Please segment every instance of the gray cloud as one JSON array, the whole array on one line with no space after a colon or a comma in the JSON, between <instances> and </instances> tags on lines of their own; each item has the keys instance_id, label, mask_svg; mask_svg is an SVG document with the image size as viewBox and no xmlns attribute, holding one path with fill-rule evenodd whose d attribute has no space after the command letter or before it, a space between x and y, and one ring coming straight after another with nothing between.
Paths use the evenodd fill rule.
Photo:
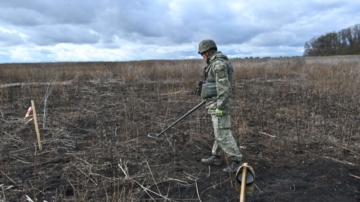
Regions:
<instances>
[{"instance_id":1,"label":"gray cloud","mask_svg":"<svg viewBox=\"0 0 360 202\"><path fill-rule=\"evenodd\" d=\"M11 23L17 25L26 25L51 24L62 24L66 23L77 24L89 24L95 15L97 9L99 9L97 1L88 1L85 3L81 1L72 1L66 0L60 1L34 0L30 1L16 0L2 0L0 3L0 8L6 12L1 15L3 20ZM26 22L31 22L28 24Z\"/></svg>"},{"instance_id":2,"label":"gray cloud","mask_svg":"<svg viewBox=\"0 0 360 202\"><path fill-rule=\"evenodd\" d=\"M37 0L28 1L18 0L1 0L0 5L0 45L4 47L10 47L9 52L4 55L11 55L11 48L24 52L29 60L66 60L67 56L71 60L90 60L94 58L105 60L151 59L182 58L197 57L197 44L202 40L208 38L214 39L224 52L237 57L263 55L279 56L290 55L302 55L302 48L305 42L316 36L349 27L360 22L360 17L356 14L360 8L360 4L350 0L305 1L271 1L255 0L251 1L239 0L210 1L204 0L156 0L152 1L142 0L124 1L109 0L101 1L94 0L82 1L75 1L65 0L59 1ZM14 61L22 58L12 55ZM26 53L35 48L37 52Z\"/></svg>"},{"instance_id":3,"label":"gray cloud","mask_svg":"<svg viewBox=\"0 0 360 202\"><path fill-rule=\"evenodd\" d=\"M18 45L23 44L24 42L22 38L19 33L13 33L5 32L0 30L0 46L4 47Z\"/></svg>"},{"instance_id":4,"label":"gray cloud","mask_svg":"<svg viewBox=\"0 0 360 202\"><path fill-rule=\"evenodd\" d=\"M8 24L19 26L35 26L43 23L46 21L44 17L39 13L33 10L31 10L23 8L7 8L1 7L0 10L0 20Z\"/></svg>"},{"instance_id":5,"label":"gray cloud","mask_svg":"<svg viewBox=\"0 0 360 202\"><path fill-rule=\"evenodd\" d=\"M76 26L69 24L61 25L49 26L38 26L29 32L29 35L31 42L41 46L52 45L59 43L64 43L85 44L96 44L99 40L99 36L98 36L86 27Z\"/></svg>"}]
</instances>

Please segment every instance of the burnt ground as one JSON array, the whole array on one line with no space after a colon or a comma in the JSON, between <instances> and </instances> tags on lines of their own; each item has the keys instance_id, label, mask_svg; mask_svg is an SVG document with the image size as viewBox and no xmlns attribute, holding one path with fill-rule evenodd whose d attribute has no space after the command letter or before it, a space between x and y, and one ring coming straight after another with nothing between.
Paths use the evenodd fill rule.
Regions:
<instances>
[{"instance_id":1,"label":"burnt ground","mask_svg":"<svg viewBox=\"0 0 360 202\"><path fill-rule=\"evenodd\" d=\"M210 117L206 115L204 107L196 111L157 139L147 137L148 133L161 131L199 103L200 99L192 94L192 89L178 82L151 82L123 83L119 81L95 81L79 83L75 82L59 85L12 85L1 88L0 147L0 182L1 188L0 201L97 201L239 201L239 191L235 189L235 175L223 173L222 168L227 164L217 167L211 167L200 164L200 159L209 156L213 140ZM234 89L232 125L234 136L244 155L244 161L250 164L256 172L256 186L252 195L245 196L247 201L360 201L359 102L357 98L322 93L312 88L308 83L301 81L273 80L236 80ZM34 100L36 104L42 144L42 152L37 147L36 135L33 123L25 125L23 118L30 104L30 100ZM47 91L49 96L45 107L44 97Z\"/></svg>"}]
</instances>

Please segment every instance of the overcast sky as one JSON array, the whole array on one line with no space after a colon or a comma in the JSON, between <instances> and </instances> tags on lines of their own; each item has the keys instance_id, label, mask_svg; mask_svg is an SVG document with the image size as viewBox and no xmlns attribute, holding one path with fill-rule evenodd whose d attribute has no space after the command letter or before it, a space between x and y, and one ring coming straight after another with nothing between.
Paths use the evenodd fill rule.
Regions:
<instances>
[{"instance_id":1,"label":"overcast sky","mask_svg":"<svg viewBox=\"0 0 360 202\"><path fill-rule=\"evenodd\" d=\"M302 56L304 43L315 37L331 32L337 32L343 29L360 23L360 0L303 0L299 1L277 0L125 0L0 0L0 63L38 62L77 61L123 61L157 59L177 59L200 58L197 52L199 42L204 39L213 38L218 46L219 50L231 57L261 57Z\"/></svg>"}]
</instances>

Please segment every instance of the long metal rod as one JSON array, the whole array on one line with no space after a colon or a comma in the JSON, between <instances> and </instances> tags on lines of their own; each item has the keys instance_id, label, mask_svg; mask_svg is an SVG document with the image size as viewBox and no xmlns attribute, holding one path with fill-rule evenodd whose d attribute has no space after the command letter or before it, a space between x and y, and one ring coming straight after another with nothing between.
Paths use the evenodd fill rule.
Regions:
<instances>
[{"instance_id":1,"label":"long metal rod","mask_svg":"<svg viewBox=\"0 0 360 202\"><path fill-rule=\"evenodd\" d=\"M190 110L185 114L177 120L170 125L165 129L159 133L158 134L154 133L150 133L149 132L148 137L154 138L157 138L164 133L169 129L175 125L183 119L185 118L200 107L207 102L204 99L202 102L197 105L192 109Z\"/></svg>"}]
</instances>

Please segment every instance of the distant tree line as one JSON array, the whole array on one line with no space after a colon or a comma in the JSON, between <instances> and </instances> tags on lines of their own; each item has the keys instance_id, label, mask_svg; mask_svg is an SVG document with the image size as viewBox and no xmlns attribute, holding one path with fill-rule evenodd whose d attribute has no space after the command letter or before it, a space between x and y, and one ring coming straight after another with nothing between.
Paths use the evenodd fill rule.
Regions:
<instances>
[{"instance_id":1,"label":"distant tree line","mask_svg":"<svg viewBox=\"0 0 360 202\"><path fill-rule=\"evenodd\" d=\"M342 30L338 32L334 32L328 33L319 37L314 37L309 41L305 43L304 48L304 56L320 56L343 55L360 55L360 23L351 27Z\"/></svg>"}]
</instances>

